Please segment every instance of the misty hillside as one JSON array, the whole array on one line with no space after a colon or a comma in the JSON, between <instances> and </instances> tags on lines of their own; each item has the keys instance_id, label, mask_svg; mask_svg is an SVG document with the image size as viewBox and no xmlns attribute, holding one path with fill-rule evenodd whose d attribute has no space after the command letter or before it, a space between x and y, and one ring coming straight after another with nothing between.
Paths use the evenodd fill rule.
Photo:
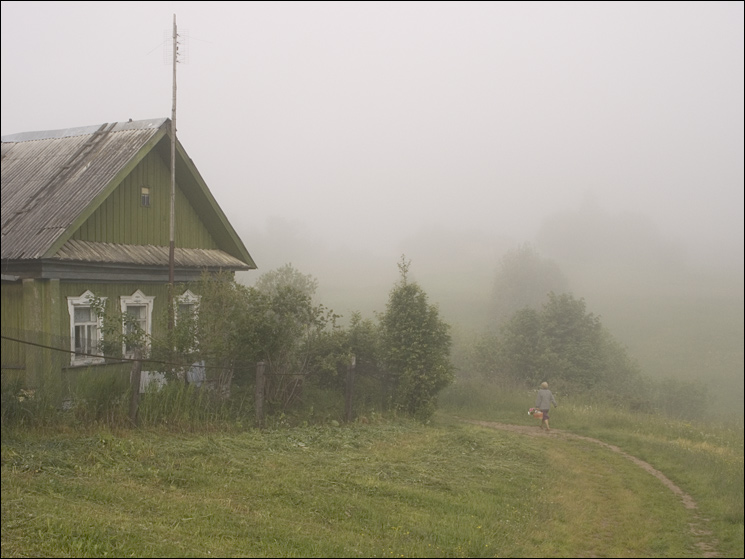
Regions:
<instances>
[{"instance_id":1,"label":"misty hillside","mask_svg":"<svg viewBox=\"0 0 745 559\"><path fill-rule=\"evenodd\" d=\"M277 220L265 235L246 235L260 269L238 279L251 285L260 274L287 263L319 280L317 300L347 319L354 310L369 318L384 310L389 292L398 278L397 261L403 253L411 261L410 278L420 283L433 303L438 304L443 317L462 333L482 331L490 326L494 279L503 254L527 241L544 257L555 262L568 279L573 296L586 300L588 311L600 316L602 322L651 378L702 379L717 403L741 407L743 399L743 275L740 257L716 261L711 257L705 262L683 248L679 241L665 238L648 220L638 215L612 215L587 206L579 211L556 214L545 220L534 239L524 240L490 236L481 232L432 227L400 242L397 250L381 251L330 248L315 240L300 227Z\"/></svg>"}]
</instances>

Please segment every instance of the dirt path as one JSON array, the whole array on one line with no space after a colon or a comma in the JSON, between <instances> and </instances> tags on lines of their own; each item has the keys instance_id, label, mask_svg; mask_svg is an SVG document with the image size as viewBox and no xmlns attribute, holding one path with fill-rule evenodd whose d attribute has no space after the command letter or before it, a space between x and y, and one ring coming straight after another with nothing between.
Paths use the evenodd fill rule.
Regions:
<instances>
[{"instance_id":1,"label":"dirt path","mask_svg":"<svg viewBox=\"0 0 745 559\"><path fill-rule=\"evenodd\" d=\"M697 511L697 505L691 496L682 490L661 472L646 462L626 453L618 447L595 439L552 428L549 434L535 426L524 426L473 420L462 420L462 421L490 428L518 433L530 436L547 437L556 437L570 439L579 439L597 444L621 455L660 480L664 485L680 498L685 508L690 510ZM702 554L701 557L710 558L722 557L716 550L717 541L710 530L706 526L709 520L694 512L693 520L689 525L691 531L697 541L696 546Z\"/></svg>"}]
</instances>

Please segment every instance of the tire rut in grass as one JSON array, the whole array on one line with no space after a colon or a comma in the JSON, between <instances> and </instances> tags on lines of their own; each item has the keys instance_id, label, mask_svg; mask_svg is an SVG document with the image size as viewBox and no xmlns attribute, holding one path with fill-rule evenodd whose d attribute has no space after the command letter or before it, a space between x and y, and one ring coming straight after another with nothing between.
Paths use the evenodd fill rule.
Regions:
<instances>
[{"instance_id":1,"label":"tire rut in grass","mask_svg":"<svg viewBox=\"0 0 745 559\"><path fill-rule=\"evenodd\" d=\"M625 452L618 447L604 442L600 440L560 430L554 429L547 433L539 428L530 426L513 425L500 423L474 420L461 420L466 422L490 428L497 429L530 436L567 438L583 440L597 444L621 455L660 480L666 487L680 498L685 508L696 512L698 508L693 498L681 489L661 472L646 462ZM717 541L713 536L713 532L705 526L710 521L695 512L693 519L689 526L691 532L695 537L697 541L696 545L702 557L709 558L722 557L716 550Z\"/></svg>"}]
</instances>

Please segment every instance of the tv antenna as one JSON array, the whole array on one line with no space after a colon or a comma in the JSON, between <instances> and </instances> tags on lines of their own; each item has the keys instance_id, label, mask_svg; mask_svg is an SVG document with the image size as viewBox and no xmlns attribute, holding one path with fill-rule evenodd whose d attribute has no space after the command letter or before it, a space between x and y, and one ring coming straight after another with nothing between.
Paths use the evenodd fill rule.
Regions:
<instances>
[{"instance_id":1,"label":"tv antenna","mask_svg":"<svg viewBox=\"0 0 745 559\"><path fill-rule=\"evenodd\" d=\"M176 183L176 134L177 130L176 123L177 91L177 64L179 61L179 35L177 30L176 17L174 13L173 18L172 43L172 107L171 130L171 181L170 204L170 228L169 251L169 307L168 322L169 332L172 332L175 324L175 311L173 302L175 285L175 205Z\"/></svg>"}]
</instances>

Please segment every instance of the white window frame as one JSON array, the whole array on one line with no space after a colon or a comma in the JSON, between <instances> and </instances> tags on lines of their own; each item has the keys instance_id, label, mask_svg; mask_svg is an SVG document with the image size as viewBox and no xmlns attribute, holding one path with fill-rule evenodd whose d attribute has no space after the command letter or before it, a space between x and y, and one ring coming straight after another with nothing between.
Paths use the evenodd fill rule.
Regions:
<instances>
[{"instance_id":1,"label":"white window frame","mask_svg":"<svg viewBox=\"0 0 745 559\"><path fill-rule=\"evenodd\" d=\"M93 313L91 301L95 296L90 290L86 290L80 297L67 297L68 310L70 319L71 366L98 364L103 363L105 359L101 351L103 342L103 318L99 315L95 321L96 325L97 343L94 353L98 356L86 355L81 355L76 352L76 337L75 332L76 328L75 313L75 308L89 308ZM105 304L107 298L103 296L100 300Z\"/></svg>"},{"instance_id":2,"label":"white window frame","mask_svg":"<svg viewBox=\"0 0 745 559\"><path fill-rule=\"evenodd\" d=\"M194 305L194 317L197 318L199 311L199 305L201 301L201 295L196 295L187 289L182 295L176 297L176 311L174 314L174 323L178 322L180 310L180 305ZM195 351L198 345L198 340L193 340L194 344L189 350Z\"/></svg>"},{"instance_id":3,"label":"white window frame","mask_svg":"<svg viewBox=\"0 0 745 559\"><path fill-rule=\"evenodd\" d=\"M176 297L177 303L177 311L175 314L175 320L178 320L179 309L180 305L194 305L194 312L195 316L198 314L199 306L201 300L201 296L193 294L188 288L182 295Z\"/></svg>"},{"instance_id":4,"label":"white window frame","mask_svg":"<svg viewBox=\"0 0 745 559\"><path fill-rule=\"evenodd\" d=\"M126 314L129 306L146 306L145 319L145 349L149 350L150 338L152 334L152 323L153 303L156 296L146 296L142 291L138 289L130 296L120 296L120 306L122 314ZM125 358L131 358L135 355L133 351L127 351L126 344L124 341L122 344L122 352ZM126 325L122 324L122 333L126 336Z\"/></svg>"}]
</instances>

